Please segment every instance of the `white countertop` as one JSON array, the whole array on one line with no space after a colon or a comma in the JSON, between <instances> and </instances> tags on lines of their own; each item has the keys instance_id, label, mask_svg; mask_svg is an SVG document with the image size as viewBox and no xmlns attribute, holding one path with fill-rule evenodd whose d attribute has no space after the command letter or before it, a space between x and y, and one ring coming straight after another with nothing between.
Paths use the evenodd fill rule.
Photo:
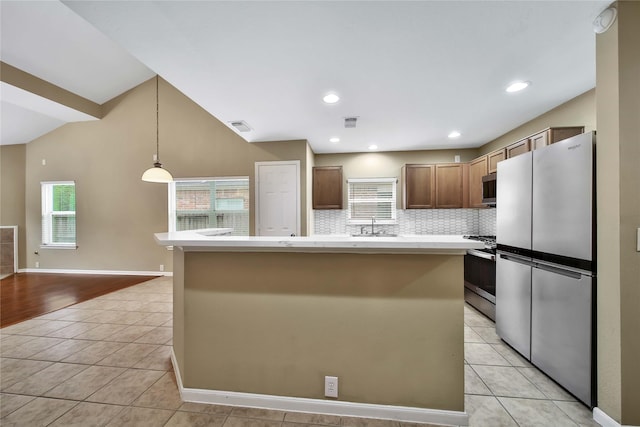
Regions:
<instances>
[{"instance_id":1,"label":"white countertop","mask_svg":"<svg viewBox=\"0 0 640 427\"><path fill-rule=\"evenodd\" d=\"M325 252L378 253L406 253L463 254L469 249L479 249L484 247L483 243L471 240L465 239L460 235L404 235L396 237L354 237L347 235L315 235L306 237L266 236L220 236L208 234L202 230L156 233L155 238L158 244L165 246L176 246L181 247L186 251L192 251L257 252L261 251L278 252Z\"/></svg>"}]
</instances>

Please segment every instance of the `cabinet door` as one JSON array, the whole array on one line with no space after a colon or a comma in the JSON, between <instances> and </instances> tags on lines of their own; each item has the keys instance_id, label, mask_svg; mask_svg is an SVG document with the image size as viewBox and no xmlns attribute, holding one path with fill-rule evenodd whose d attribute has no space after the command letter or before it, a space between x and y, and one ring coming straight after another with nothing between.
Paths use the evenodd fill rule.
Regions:
<instances>
[{"instance_id":1,"label":"cabinet door","mask_svg":"<svg viewBox=\"0 0 640 427\"><path fill-rule=\"evenodd\" d=\"M550 131L546 130L534 135L529 138L530 142L531 151L542 148L550 144L549 133Z\"/></svg>"},{"instance_id":2,"label":"cabinet door","mask_svg":"<svg viewBox=\"0 0 640 427\"><path fill-rule=\"evenodd\" d=\"M454 164L439 164L435 165L436 169L436 199L435 208L463 208L463 169L464 165L459 162Z\"/></svg>"},{"instance_id":3,"label":"cabinet door","mask_svg":"<svg viewBox=\"0 0 640 427\"><path fill-rule=\"evenodd\" d=\"M511 158L516 156L530 151L529 143L529 139L527 138L509 145L506 148L506 157Z\"/></svg>"},{"instance_id":4,"label":"cabinet door","mask_svg":"<svg viewBox=\"0 0 640 427\"><path fill-rule=\"evenodd\" d=\"M403 178L403 207L406 209L426 209L434 207L435 171L434 165L405 165L402 170Z\"/></svg>"},{"instance_id":5,"label":"cabinet door","mask_svg":"<svg viewBox=\"0 0 640 427\"><path fill-rule=\"evenodd\" d=\"M487 155L488 163L488 169L487 173L489 174L497 172L497 164L506 158L505 149L503 148L492 152Z\"/></svg>"},{"instance_id":6,"label":"cabinet door","mask_svg":"<svg viewBox=\"0 0 640 427\"><path fill-rule=\"evenodd\" d=\"M474 208L486 207L482 203L482 177L487 175L488 165L488 156L483 156L470 162L469 167L469 207Z\"/></svg>"},{"instance_id":7,"label":"cabinet door","mask_svg":"<svg viewBox=\"0 0 640 427\"><path fill-rule=\"evenodd\" d=\"M329 166L327 167L313 167L313 209L342 209L343 204L342 183L342 166Z\"/></svg>"},{"instance_id":8,"label":"cabinet door","mask_svg":"<svg viewBox=\"0 0 640 427\"><path fill-rule=\"evenodd\" d=\"M575 136L579 134L584 133L584 126L577 126L575 127L569 127L551 128L549 131L550 136L549 137L549 144L552 144L573 136Z\"/></svg>"}]
</instances>

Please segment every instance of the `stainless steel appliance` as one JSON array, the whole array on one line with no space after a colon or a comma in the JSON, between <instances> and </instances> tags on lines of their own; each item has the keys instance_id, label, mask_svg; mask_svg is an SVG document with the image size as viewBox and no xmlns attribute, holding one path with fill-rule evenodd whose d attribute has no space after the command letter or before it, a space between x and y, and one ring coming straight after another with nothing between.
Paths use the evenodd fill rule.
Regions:
<instances>
[{"instance_id":1,"label":"stainless steel appliance","mask_svg":"<svg viewBox=\"0 0 640 427\"><path fill-rule=\"evenodd\" d=\"M497 209L496 316L496 329L499 336L554 380L590 407L595 406L595 297L596 293L595 248L595 196L594 165L595 131L576 136L537 150L500 162L498 168L497 195L500 199Z\"/></svg>"},{"instance_id":2,"label":"stainless steel appliance","mask_svg":"<svg viewBox=\"0 0 640 427\"><path fill-rule=\"evenodd\" d=\"M495 260L496 252L496 245L495 236L464 236L465 238L473 240L482 241L486 247L479 249L468 250L464 258L464 288L465 301L477 309L491 319L495 321L495 308L496 264Z\"/></svg>"},{"instance_id":3,"label":"stainless steel appliance","mask_svg":"<svg viewBox=\"0 0 640 427\"><path fill-rule=\"evenodd\" d=\"M486 205L493 206L497 205L497 199L496 195L497 191L497 173L493 173L482 177L482 203Z\"/></svg>"}]
</instances>

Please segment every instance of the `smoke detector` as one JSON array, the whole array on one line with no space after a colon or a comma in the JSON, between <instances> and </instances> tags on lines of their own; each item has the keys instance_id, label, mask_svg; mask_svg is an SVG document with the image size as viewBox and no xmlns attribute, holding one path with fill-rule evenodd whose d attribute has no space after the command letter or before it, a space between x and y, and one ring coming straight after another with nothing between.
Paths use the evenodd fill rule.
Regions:
<instances>
[{"instance_id":1,"label":"smoke detector","mask_svg":"<svg viewBox=\"0 0 640 427\"><path fill-rule=\"evenodd\" d=\"M593 23L593 29L596 34L601 34L607 31L612 25L614 23L617 16L617 9L614 7L609 7L600 13Z\"/></svg>"},{"instance_id":2,"label":"smoke detector","mask_svg":"<svg viewBox=\"0 0 640 427\"><path fill-rule=\"evenodd\" d=\"M245 121L240 120L238 121L232 121L228 123L235 128L238 132L247 132L252 130L249 126Z\"/></svg>"},{"instance_id":3,"label":"smoke detector","mask_svg":"<svg viewBox=\"0 0 640 427\"><path fill-rule=\"evenodd\" d=\"M347 128L355 128L358 117L357 116L355 117L345 117L344 120L344 127Z\"/></svg>"}]
</instances>

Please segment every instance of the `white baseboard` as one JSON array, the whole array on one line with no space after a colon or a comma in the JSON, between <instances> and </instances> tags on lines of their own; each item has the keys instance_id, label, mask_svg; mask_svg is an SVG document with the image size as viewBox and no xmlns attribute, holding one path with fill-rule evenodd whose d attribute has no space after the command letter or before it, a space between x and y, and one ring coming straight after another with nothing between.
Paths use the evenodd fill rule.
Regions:
<instances>
[{"instance_id":1,"label":"white baseboard","mask_svg":"<svg viewBox=\"0 0 640 427\"><path fill-rule=\"evenodd\" d=\"M608 415L603 411L596 406L593 410L593 417L595 421L603 427L637 427L639 426L626 425L622 425L616 421Z\"/></svg>"},{"instance_id":2,"label":"white baseboard","mask_svg":"<svg viewBox=\"0 0 640 427\"><path fill-rule=\"evenodd\" d=\"M55 269L33 268L27 268L18 270L19 273L46 273L69 274L85 274L108 275L117 275L152 276L173 276L173 272L165 271L134 271L112 270L90 270L68 269Z\"/></svg>"},{"instance_id":3,"label":"white baseboard","mask_svg":"<svg viewBox=\"0 0 640 427\"><path fill-rule=\"evenodd\" d=\"M382 419L406 422L431 423L447 425L468 426L468 416L466 412L439 410L419 408L327 400L247 393L199 389L184 388L176 359L172 347L171 352L171 358L179 390L182 400L187 402L249 407L294 412L301 412L332 415Z\"/></svg>"}]
</instances>

